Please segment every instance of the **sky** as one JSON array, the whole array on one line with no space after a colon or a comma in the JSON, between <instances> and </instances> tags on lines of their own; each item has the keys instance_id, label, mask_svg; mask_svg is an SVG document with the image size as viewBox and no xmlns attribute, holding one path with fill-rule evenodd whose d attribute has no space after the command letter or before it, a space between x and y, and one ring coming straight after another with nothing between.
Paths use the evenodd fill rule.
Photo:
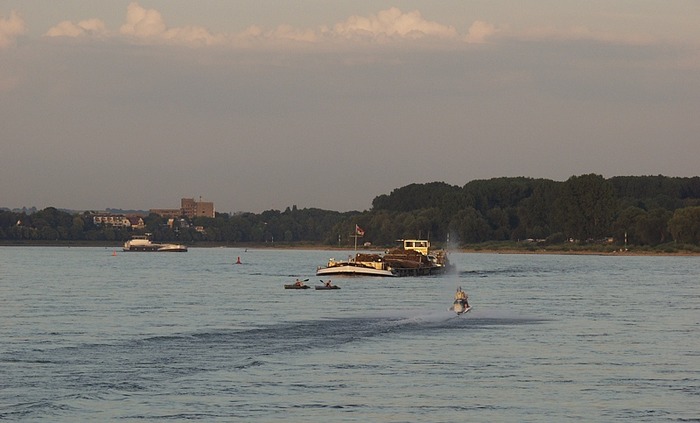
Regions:
<instances>
[{"instance_id":1,"label":"sky","mask_svg":"<svg viewBox=\"0 0 700 423\"><path fill-rule=\"evenodd\" d=\"M341 211L370 209L373 198L409 184L439 181L461 186L472 180L521 176L564 181L574 175L596 173L605 177L655 175L688 177L700 175L700 3L696 0L529 0L447 0L436 1L331 0L210 0L96 1L90 0L2 0L0 12L0 207L53 207L79 210L177 208L182 197L213 201L218 212L281 210L292 206Z\"/></svg>"}]
</instances>

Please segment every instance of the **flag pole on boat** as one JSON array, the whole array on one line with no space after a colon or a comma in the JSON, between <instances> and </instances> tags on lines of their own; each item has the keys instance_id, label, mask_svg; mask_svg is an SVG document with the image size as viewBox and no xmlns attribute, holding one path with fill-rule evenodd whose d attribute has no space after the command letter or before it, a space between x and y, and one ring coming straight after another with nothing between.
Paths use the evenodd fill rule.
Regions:
<instances>
[{"instance_id":1,"label":"flag pole on boat","mask_svg":"<svg viewBox=\"0 0 700 423\"><path fill-rule=\"evenodd\" d=\"M354 234L352 235L354 239L354 242L355 256L357 256L357 239L358 237L362 237L364 234L364 230L361 228L356 223Z\"/></svg>"}]
</instances>

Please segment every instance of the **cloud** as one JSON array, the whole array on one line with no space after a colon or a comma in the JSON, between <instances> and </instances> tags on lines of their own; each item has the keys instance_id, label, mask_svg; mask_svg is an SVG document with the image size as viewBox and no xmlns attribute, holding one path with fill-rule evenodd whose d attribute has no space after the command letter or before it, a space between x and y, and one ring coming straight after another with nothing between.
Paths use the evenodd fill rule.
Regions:
<instances>
[{"instance_id":1,"label":"cloud","mask_svg":"<svg viewBox=\"0 0 700 423\"><path fill-rule=\"evenodd\" d=\"M354 15L330 26L321 26L317 28L300 28L285 24L269 30L253 24L239 33L212 33L205 27L193 25L169 28L159 10L145 8L135 1L128 5L124 24L115 32L109 32L101 19L92 19L74 23L65 20L47 31L46 36L78 37L82 36L101 37L107 36L124 37L131 42L142 44L169 44L191 46L265 47L318 45L336 45L340 42L359 45L376 44L384 45L404 41L431 40L452 45L467 44L481 44L496 40L555 41L572 41L591 40L608 44L645 45L653 42L650 36L599 31L594 31L584 26L564 28L552 27L537 27L511 31L507 25L496 27L493 23L477 20L472 23L465 34L459 34L455 27L428 20L417 10L406 12L394 7L366 16ZM24 22L13 12L9 20L0 20L0 47L12 44L16 34L24 31Z\"/></svg>"},{"instance_id":2,"label":"cloud","mask_svg":"<svg viewBox=\"0 0 700 423\"><path fill-rule=\"evenodd\" d=\"M289 25L281 25L274 29L268 30L256 25L252 25L241 32L233 35L221 36L222 42L232 46L245 47L255 44L259 45L264 44L272 45L291 42L296 43L315 43L319 41L319 33L310 29L299 29Z\"/></svg>"},{"instance_id":3,"label":"cloud","mask_svg":"<svg viewBox=\"0 0 700 423\"><path fill-rule=\"evenodd\" d=\"M95 18L95 19L84 20L75 24L69 21L63 21L48 30L45 35L51 37L76 37L92 35L104 35L109 34L103 21Z\"/></svg>"},{"instance_id":4,"label":"cloud","mask_svg":"<svg viewBox=\"0 0 700 423\"><path fill-rule=\"evenodd\" d=\"M121 26L120 33L140 38L158 37L162 37L167 28L160 13L153 9L146 9L134 2L127 7L127 12L126 23Z\"/></svg>"},{"instance_id":5,"label":"cloud","mask_svg":"<svg viewBox=\"0 0 700 423\"><path fill-rule=\"evenodd\" d=\"M348 39L380 40L395 39L419 39L429 37L433 37L445 39L453 39L458 37L455 28L424 19L419 11L404 13L399 8L389 8L369 17L357 16L352 16L345 21L334 25L331 35Z\"/></svg>"},{"instance_id":6,"label":"cloud","mask_svg":"<svg viewBox=\"0 0 700 423\"><path fill-rule=\"evenodd\" d=\"M49 29L46 35L67 37L119 35L138 43L149 44L169 43L193 46L210 45L249 46L253 44L260 45L277 45L290 42L307 44L347 40L357 42L386 43L391 41L429 39L456 40L461 39L455 28L424 19L419 11L403 12L397 8L391 8L366 17L362 16L353 16L330 27L324 26L315 29L307 28L298 28L285 24L272 29L266 29L253 25L236 34L213 34L206 28L199 26L168 27L160 12L154 9L147 9L133 1L127 6L126 20L117 33L109 33L105 27L104 22L98 19L82 21L76 24L66 20ZM473 24L468 37L468 42L481 42L495 30L492 25L482 22Z\"/></svg>"},{"instance_id":7,"label":"cloud","mask_svg":"<svg viewBox=\"0 0 700 423\"><path fill-rule=\"evenodd\" d=\"M481 21L475 21L470 27L467 35L464 40L470 43L484 43L488 37L490 37L498 31L493 24Z\"/></svg>"},{"instance_id":8,"label":"cloud","mask_svg":"<svg viewBox=\"0 0 700 423\"><path fill-rule=\"evenodd\" d=\"M430 37L448 39L455 39L459 36L454 28L424 19L418 11L404 13L395 7L367 17L353 16L345 21L337 24L330 30L326 26L317 29L299 28L284 24L270 30L266 30L254 25L237 34L213 34L203 27L193 26L168 28L160 13L153 9L146 9L134 2L128 5L126 23L120 27L120 34L146 42L165 41L193 45L219 45L223 44L236 45L245 45L251 42L286 42L315 43L330 39L342 39L380 41L403 39L418 39Z\"/></svg>"},{"instance_id":9,"label":"cloud","mask_svg":"<svg viewBox=\"0 0 700 423\"><path fill-rule=\"evenodd\" d=\"M314 42L318 41L318 36L315 31L308 29L297 29L289 25L280 25L272 32L268 33L268 37L272 39L286 40L306 42Z\"/></svg>"},{"instance_id":10,"label":"cloud","mask_svg":"<svg viewBox=\"0 0 700 423\"><path fill-rule=\"evenodd\" d=\"M0 15L0 49L14 46L16 37L26 32L26 26L24 20L20 17L18 13L12 10L8 18L5 18Z\"/></svg>"},{"instance_id":11,"label":"cloud","mask_svg":"<svg viewBox=\"0 0 700 423\"><path fill-rule=\"evenodd\" d=\"M92 19L81 21L76 24L69 21L64 21L49 29L45 35L50 37L113 36L120 35L128 38L138 43L149 44L167 43L189 45L209 45L221 43L223 38L212 35L207 29L197 26L190 26L168 28L161 14L157 10L143 8L137 2L132 2L127 6L126 20L117 33L109 32L101 19Z\"/></svg>"},{"instance_id":12,"label":"cloud","mask_svg":"<svg viewBox=\"0 0 700 423\"><path fill-rule=\"evenodd\" d=\"M132 2L127 8L126 22L120 28L120 34L145 42L164 42L189 45L211 45L221 43L223 37L213 35L205 28L198 26L187 25L189 26L168 28L160 13L154 9L146 9L142 7L136 2Z\"/></svg>"}]
</instances>

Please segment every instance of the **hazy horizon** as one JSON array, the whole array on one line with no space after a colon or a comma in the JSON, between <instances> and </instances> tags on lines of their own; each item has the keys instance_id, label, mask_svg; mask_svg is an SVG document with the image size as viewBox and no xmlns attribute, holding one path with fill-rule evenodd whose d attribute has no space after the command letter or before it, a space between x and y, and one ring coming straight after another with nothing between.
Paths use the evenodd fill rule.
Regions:
<instances>
[{"instance_id":1,"label":"hazy horizon","mask_svg":"<svg viewBox=\"0 0 700 423\"><path fill-rule=\"evenodd\" d=\"M86 0L32 2L9 0L0 5L0 112L4 118L0 150L0 208L53 207L79 210L177 208L181 197L203 198L222 212L281 210L292 206L341 211L370 209L373 198L409 184L440 181L461 186L472 180L519 176L563 181L574 175L691 177L698 175L700 120L696 118L700 86L700 3L687 0L656 2L544 0L529 2L398 1L274 2L269 0L223 2L170 0L93 2Z\"/></svg>"}]
</instances>

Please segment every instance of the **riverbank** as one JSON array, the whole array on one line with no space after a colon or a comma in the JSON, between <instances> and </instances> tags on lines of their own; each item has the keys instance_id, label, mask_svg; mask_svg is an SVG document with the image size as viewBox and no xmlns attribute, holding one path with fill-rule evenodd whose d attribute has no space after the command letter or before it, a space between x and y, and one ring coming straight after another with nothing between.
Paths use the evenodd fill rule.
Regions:
<instances>
[{"instance_id":1,"label":"riverbank","mask_svg":"<svg viewBox=\"0 0 700 423\"><path fill-rule=\"evenodd\" d=\"M584 255L637 256L700 256L700 247L689 245L680 245L666 244L654 247L646 246L629 246L625 248L610 246L588 245L573 245L569 244L548 246L540 246L517 243L499 243L475 244L462 247L455 247L448 250L469 253L512 254ZM345 251L352 250L353 246L331 246L323 244L299 243L229 243L200 242L187 245L191 248L227 248L248 250L249 249L271 249L339 251ZM121 250L123 244L119 242L97 241L49 241L27 240L17 241L1 240L0 247L16 246L23 247L102 247L106 249ZM384 247L376 246L369 249L374 251L386 249Z\"/></svg>"},{"instance_id":2,"label":"riverbank","mask_svg":"<svg viewBox=\"0 0 700 423\"><path fill-rule=\"evenodd\" d=\"M611 256L700 256L700 251L678 251L672 252L666 251L644 250L621 250L606 251L584 250L567 250L563 249L559 250L554 249L538 250L504 249L487 249L461 248L456 251L467 253L501 254L526 255L530 254L537 255L588 255Z\"/></svg>"},{"instance_id":3,"label":"riverbank","mask_svg":"<svg viewBox=\"0 0 700 423\"><path fill-rule=\"evenodd\" d=\"M656 256L675 255L700 255L700 247L693 245L669 243L656 246L642 246L630 245L626 246L591 244L579 244L567 243L551 245L542 245L530 243L502 242L495 242L491 243L476 244L460 247L460 251L465 252L480 253L478 252L505 254L550 254L573 255L622 255L635 256L652 255Z\"/></svg>"}]
</instances>

